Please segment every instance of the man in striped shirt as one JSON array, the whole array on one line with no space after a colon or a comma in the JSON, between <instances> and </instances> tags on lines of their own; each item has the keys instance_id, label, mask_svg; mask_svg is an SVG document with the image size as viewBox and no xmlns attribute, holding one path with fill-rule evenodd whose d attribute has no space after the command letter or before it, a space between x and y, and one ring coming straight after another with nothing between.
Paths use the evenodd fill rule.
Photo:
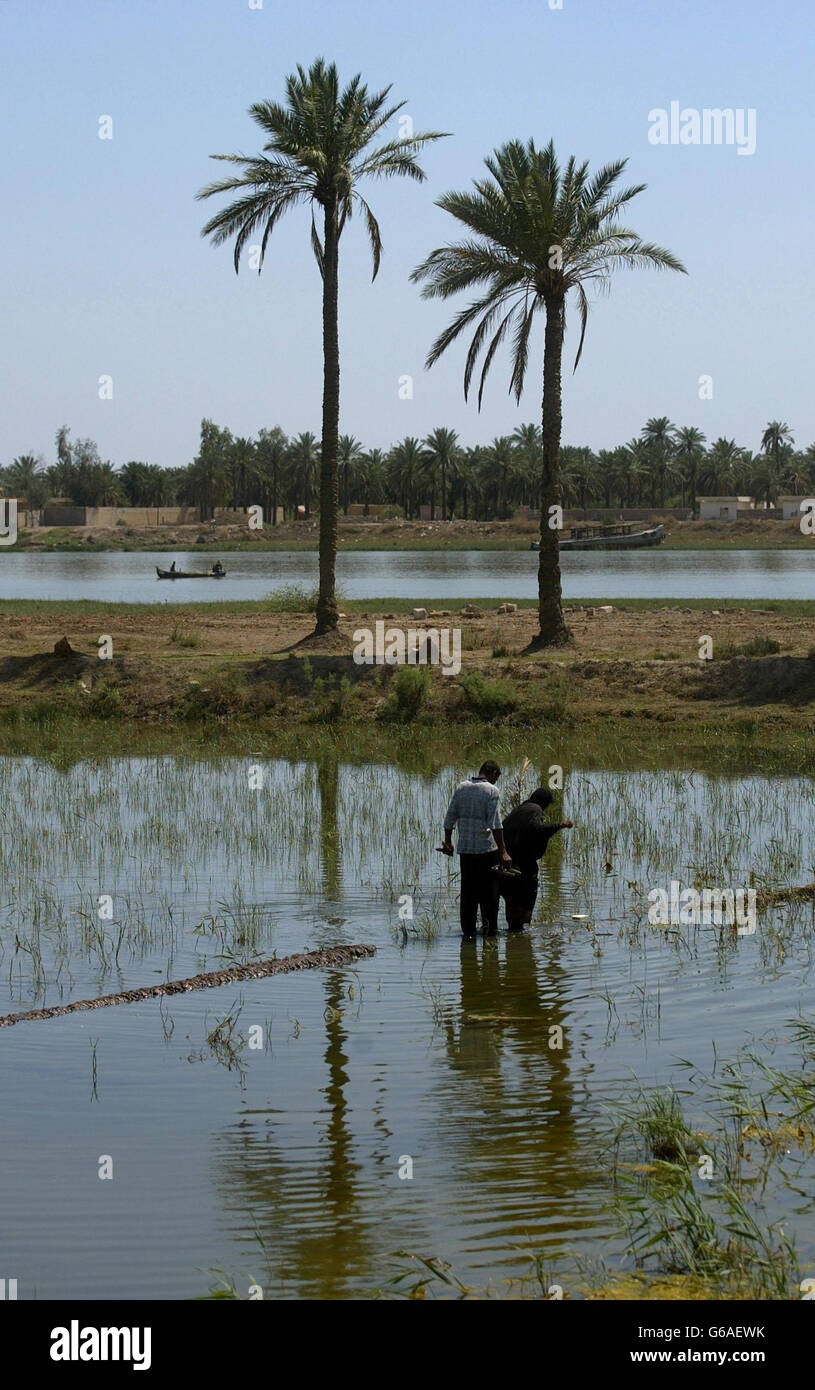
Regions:
<instances>
[{"instance_id":1,"label":"man in striped shirt","mask_svg":"<svg viewBox=\"0 0 815 1390\"><path fill-rule=\"evenodd\" d=\"M460 867L460 921L463 935L470 937L475 934L479 907L484 935L496 934L499 903L499 879L492 869L499 864L509 868L511 859L505 848L500 811L500 795L495 785L500 775L500 768L495 762L485 761L476 775L459 784L451 799L444 821L444 853L454 854L452 831L457 826L457 849Z\"/></svg>"}]
</instances>

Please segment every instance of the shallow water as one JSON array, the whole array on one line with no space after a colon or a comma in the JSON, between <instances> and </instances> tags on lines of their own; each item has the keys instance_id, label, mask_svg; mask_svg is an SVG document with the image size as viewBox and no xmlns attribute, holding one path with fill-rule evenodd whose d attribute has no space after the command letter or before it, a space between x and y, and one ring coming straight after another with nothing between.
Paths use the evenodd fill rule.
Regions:
<instances>
[{"instance_id":1,"label":"shallow water","mask_svg":"<svg viewBox=\"0 0 815 1390\"><path fill-rule=\"evenodd\" d=\"M126 553L68 554L0 551L0 591L5 598L60 599L94 599L113 602L176 603L193 601L256 600L286 585L297 584L309 590L317 584L317 555L310 552L223 553L228 578L221 581L158 581L154 566L168 567L174 557L180 569L207 569L215 554ZM564 595L569 599L592 598L815 598L815 554L807 551L666 551L659 548L633 552L565 553L561 558ZM534 598L537 593L537 557L532 551L340 552L336 575L342 595L355 599L389 597L422 598Z\"/></svg>"},{"instance_id":2,"label":"shallow water","mask_svg":"<svg viewBox=\"0 0 815 1390\"><path fill-rule=\"evenodd\" d=\"M370 1293L405 1266L392 1252L443 1257L466 1283L499 1291L529 1271L529 1251L544 1255L548 1276L576 1292L575 1257L613 1259L622 1241L612 1214L607 1131L614 1104L643 1085L684 1077L690 1115L699 1120L705 1104L687 1078L741 1053L750 1040L777 1034L775 1064L794 1062L786 1023L812 998L812 905L763 917L755 935L739 936L713 926L666 930L647 926L647 891L676 879L731 885L809 881L814 875L815 789L810 781L709 778L697 773L613 773L569 769L562 805L577 827L549 847L535 923L523 937L462 944L457 927L455 867L432 851L447 798L463 768L423 778L392 767L271 763L261 757L203 762L168 758L95 760L61 771L32 759L1 760L0 1013L186 976L234 960L345 942L372 942L378 955L351 970L284 976L0 1029L4 1277L18 1278L19 1297L183 1297L200 1295L228 1275L243 1296L256 1280L270 1295L341 1297ZM815 1259L811 1205L780 1184L765 1195L767 1220L786 1217L803 1259ZM237 1010L233 1052L211 1041L212 1029ZM412 895L414 918L399 924L400 896ZM113 1159L113 1181L96 1176L101 1154ZM113 897L113 918L98 919L103 894ZM264 787L249 789L251 766L262 768ZM796 1178L811 1191L812 1162ZM413 1178L398 1177L408 1156ZM261 1048L247 1045L259 1025Z\"/></svg>"}]
</instances>

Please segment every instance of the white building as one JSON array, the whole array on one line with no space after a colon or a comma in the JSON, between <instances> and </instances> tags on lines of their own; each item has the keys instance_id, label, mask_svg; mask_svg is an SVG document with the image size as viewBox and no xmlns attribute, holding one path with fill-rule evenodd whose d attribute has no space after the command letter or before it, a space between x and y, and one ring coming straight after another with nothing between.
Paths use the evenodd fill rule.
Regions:
<instances>
[{"instance_id":1,"label":"white building","mask_svg":"<svg viewBox=\"0 0 815 1390\"><path fill-rule=\"evenodd\" d=\"M745 509L743 500L736 496L709 496L698 498L699 514L700 520L714 520L737 521L739 510Z\"/></svg>"}]
</instances>

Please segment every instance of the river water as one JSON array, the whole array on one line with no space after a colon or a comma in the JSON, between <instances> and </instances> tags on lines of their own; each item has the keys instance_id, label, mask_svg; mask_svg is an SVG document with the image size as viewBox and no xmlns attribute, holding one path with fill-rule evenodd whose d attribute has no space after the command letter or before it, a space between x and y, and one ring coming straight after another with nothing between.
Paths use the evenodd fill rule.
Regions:
<instances>
[{"instance_id":1,"label":"river water","mask_svg":"<svg viewBox=\"0 0 815 1390\"><path fill-rule=\"evenodd\" d=\"M220 581L158 581L154 566L168 567L174 558L180 569L207 570L216 554L121 553L69 554L0 551L0 598L89 599L146 603L260 599L288 584L311 590L317 583L317 555L312 552L223 553L228 578ZM801 550L667 551L656 548L631 552L579 552L562 555L563 588L567 599L609 598L809 599L815 597L815 552ZM340 552L336 574L341 594L350 599L413 598L464 600L471 598L535 598L537 590L537 556L532 551Z\"/></svg>"},{"instance_id":2,"label":"river water","mask_svg":"<svg viewBox=\"0 0 815 1390\"><path fill-rule=\"evenodd\" d=\"M815 789L805 778L776 783L693 773L567 771L563 810L576 824L549 846L535 921L524 936L462 944L457 923L455 865L433 852L443 811L461 767L422 777L388 765L258 761L264 785L249 785L250 759L197 760L166 758L96 759L59 769L31 758L3 758L0 932L0 1013L186 976L234 960L346 942L371 942L378 954L350 970L282 976L0 1029L4 1270L25 1298L182 1298L260 1283L267 1297L366 1297L406 1270L405 1256L443 1258L468 1286L506 1293L540 1255L550 1279L580 1297L579 1259L616 1261L623 1241L613 1209L608 1137L617 1104L643 1085L676 1083L692 1118L707 1134L714 1129L703 1077L771 1039L773 1064L797 1066L790 1022L812 994L812 905L762 920L756 933L738 936L713 926L665 930L647 924L647 892L674 879L739 884L807 880L815 851ZM786 1175L759 1188L762 1224L782 1217L804 1261L815 1258L812 1203L813 1156L785 1145ZM98 1178L102 1155L112 1159L113 1180ZM112 917L99 919L100 895L112 898Z\"/></svg>"}]
</instances>

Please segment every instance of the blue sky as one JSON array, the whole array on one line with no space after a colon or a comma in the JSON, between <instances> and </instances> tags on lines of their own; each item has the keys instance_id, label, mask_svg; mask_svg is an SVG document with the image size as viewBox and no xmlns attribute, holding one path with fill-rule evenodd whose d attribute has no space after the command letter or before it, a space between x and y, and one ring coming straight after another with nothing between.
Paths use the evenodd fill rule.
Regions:
<instances>
[{"instance_id":1,"label":"blue sky","mask_svg":"<svg viewBox=\"0 0 815 1390\"><path fill-rule=\"evenodd\" d=\"M669 246L684 260L690 275L620 272L609 295L594 304L581 367L565 374L564 442L603 447L627 440L655 413L755 448L768 418L787 419L801 447L815 440L815 406L809 354L813 308L811 256L815 187L810 177L812 21L809 0L787 0L778 8L752 0L566 0L554 11L545 0L420 0L373 7L344 3L219 0L0 0L0 190L2 255L0 465L29 449L52 460L57 427L97 439L103 458L183 465L194 456L204 414L242 435L278 423L289 432L319 429L321 390L320 281L309 245L309 214L298 209L277 230L263 274L233 273L229 248L214 249L199 233L214 204L195 203L195 192L216 174L210 153L256 150L262 142L246 108L256 99L280 97L285 73L320 54L404 100L416 127L449 130L453 136L425 153L428 182L368 185L386 246L380 277L372 286L365 236L357 223L345 233L341 250L342 429L379 448L446 423L468 443L485 441L539 415L542 329L520 409L508 395L508 357L495 362L481 413L462 396L463 347L425 373L426 350L452 309L424 302L407 277L418 260L458 232L433 199L480 176L484 156L505 139L530 137L597 164L628 155L630 181L648 183L627 219L644 238ZM648 112L677 100L684 107L756 108L757 150L747 158L728 146L653 146L648 139ZM113 400L98 399L98 379L113 376ZM399 399L398 379L414 376L413 400ZM713 400L699 400L699 376L713 377ZM101 115L113 118L113 140L97 138Z\"/></svg>"}]
</instances>

